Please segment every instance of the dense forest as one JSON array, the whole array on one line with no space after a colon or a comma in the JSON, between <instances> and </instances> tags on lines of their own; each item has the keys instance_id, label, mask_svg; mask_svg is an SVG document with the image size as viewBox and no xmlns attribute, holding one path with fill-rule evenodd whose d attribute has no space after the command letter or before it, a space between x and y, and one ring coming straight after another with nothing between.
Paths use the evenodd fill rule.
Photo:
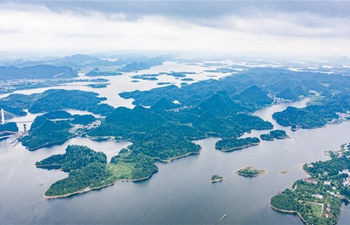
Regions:
<instances>
[{"instance_id":1,"label":"dense forest","mask_svg":"<svg viewBox=\"0 0 350 225\"><path fill-rule=\"evenodd\" d=\"M345 115L345 118L340 118L339 113L347 114L350 109L350 97L349 92L341 93L322 98L314 104L301 108L289 107L281 112L277 112L273 114L273 118L280 124L284 126L296 126L307 129L310 129L324 126L329 122L335 121L336 122L340 122L341 119L350 118L350 115Z\"/></svg>"},{"instance_id":2,"label":"dense forest","mask_svg":"<svg viewBox=\"0 0 350 225\"><path fill-rule=\"evenodd\" d=\"M148 178L154 173L158 171L158 168L155 163L154 159L141 153L139 154L129 151L125 149L120 151L118 155L112 158L110 163L107 163L106 156L103 152L96 152L85 146L79 146L73 145L67 147L65 153L51 156L36 163L36 167L44 169L60 169L65 172L69 172L69 176L52 184L45 194L48 197L65 197L70 195L88 191L92 189L98 189L112 184L118 180L125 180L134 181Z\"/></svg>"},{"instance_id":3,"label":"dense forest","mask_svg":"<svg viewBox=\"0 0 350 225\"><path fill-rule=\"evenodd\" d=\"M97 114L103 115L107 115L115 109L111 106L106 104L99 104L107 98L99 97L97 93L77 90L69 90L51 89L39 94L23 95L25 94L12 94L7 97L0 99L0 107L2 107L7 111L16 115L21 116L26 115L25 109L28 109L28 112L33 113L41 113L66 109L71 109L88 111Z\"/></svg>"},{"instance_id":4,"label":"dense forest","mask_svg":"<svg viewBox=\"0 0 350 225\"><path fill-rule=\"evenodd\" d=\"M36 163L36 167L40 168L49 169L60 169L65 172L71 172L69 171L80 169L87 166L89 164L94 162L98 162L103 164L107 163L106 155L101 152L96 152L89 148L85 146L70 145L66 149L65 154L54 155Z\"/></svg>"},{"instance_id":5,"label":"dense forest","mask_svg":"<svg viewBox=\"0 0 350 225\"><path fill-rule=\"evenodd\" d=\"M0 124L0 133L6 131L14 132L18 132L18 127L16 123L14 122L8 122L10 123Z\"/></svg>"},{"instance_id":6,"label":"dense forest","mask_svg":"<svg viewBox=\"0 0 350 225\"><path fill-rule=\"evenodd\" d=\"M74 135L69 132L71 126L68 122L64 121L58 122L54 122L50 120L43 116L37 116L31 126L30 130L29 130L27 135L21 138L22 145L28 148L28 150L32 151L47 145L62 143L74 136Z\"/></svg>"},{"instance_id":7,"label":"dense forest","mask_svg":"<svg viewBox=\"0 0 350 225\"><path fill-rule=\"evenodd\" d=\"M123 75L123 73L115 71L99 71L101 70L97 67L95 68L89 72L84 75L87 76L116 76Z\"/></svg>"},{"instance_id":8,"label":"dense forest","mask_svg":"<svg viewBox=\"0 0 350 225\"><path fill-rule=\"evenodd\" d=\"M243 138L235 139L237 138L225 139L221 140L216 143L215 148L218 150L226 152L238 150L249 147L250 146L258 145L260 142L259 138L253 137L246 137L248 138Z\"/></svg>"},{"instance_id":9,"label":"dense forest","mask_svg":"<svg viewBox=\"0 0 350 225\"><path fill-rule=\"evenodd\" d=\"M243 91L254 86L258 87L263 93L267 93L285 98L290 100L294 100L301 95L307 96L311 90L321 93L321 95L326 96L333 92L342 92L350 90L350 78L346 76L307 72L294 72L289 70L266 68L254 68L249 70L243 71L236 75L223 78L219 80L206 80L187 85L180 88L174 85L153 89L149 91L138 91L119 93L122 98L133 98L135 105L151 106L164 97L171 100L178 100L184 106L196 105L209 98L218 91L226 91L229 96L233 99L239 97L246 96L256 102L255 110L262 107L271 100L266 99L266 95L258 94L260 91L253 87L250 94ZM255 97L248 97L250 95Z\"/></svg>"},{"instance_id":10,"label":"dense forest","mask_svg":"<svg viewBox=\"0 0 350 225\"><path fill-rule=\"evenodd\" d=\"M273 128L272 124L248 113L245 107L232 100L226 92L217 92L210 98L202 102L196 107L183 107L170 101L166 98L162 98L148 109L141 106L137 106L133 109L122 107L117 108L114 112L107 116L100 126L90 131L88 135L92 137L107 136L112 136L119 140L126 139L134 143L128 148L132 151L145 154L158 160L167 161L182 156L199 152L200 147L189 141L204 138L210 136L218 136L227 139L237 138L245 133L253 129L260 130L268 130ZM248 143L241 143L233 147L236 148L257 144L260 139L247 139ZM247 92L257 92L256 86ZM245 97L245 104L249 106L249 98Z\"/></svg>"}]
</instances>

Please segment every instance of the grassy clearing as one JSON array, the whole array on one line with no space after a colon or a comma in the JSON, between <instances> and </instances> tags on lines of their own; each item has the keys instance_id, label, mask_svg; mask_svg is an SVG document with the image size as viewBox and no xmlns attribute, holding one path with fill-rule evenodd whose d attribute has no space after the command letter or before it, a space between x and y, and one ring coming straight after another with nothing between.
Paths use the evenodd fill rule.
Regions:
<instances>
[{"instance_id":1,"label":"grassy clearing","mask_svg":"<svg viewBox=\"0 0 350 225\"><path fill-rule=\"evenodd\" d=\"M127 179L133 179L133 170L135 166L135 164L133 163L123 163L121 162L117 164L113 164L113 163L107 165L107 169L112 172L113 175L116 180Z\"/></svg>"}]
</instances>

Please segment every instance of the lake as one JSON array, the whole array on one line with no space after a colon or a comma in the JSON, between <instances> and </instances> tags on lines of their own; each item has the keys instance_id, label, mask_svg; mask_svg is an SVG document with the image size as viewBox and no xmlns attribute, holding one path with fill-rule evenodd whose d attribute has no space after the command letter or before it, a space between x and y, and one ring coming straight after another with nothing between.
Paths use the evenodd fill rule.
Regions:
<instances>
[{"instance_id":1,"label":"lake","mask_svg":"<svg viewBox=\"0 0 350 225\"><path fill-rule=\"evenodd\" d=\"M186 157L169 163L157 163L159 171L146 181L138 182L118 182L110 187L62 199L44 199L43 194L52 183L68 175L60 171L50 171L38 169L34 166L35 162L43 159L54 154L62 154L67 146L72 144L85 145L97 151L104 151L109 159L131 143L127 142L94 142L88 139L80 138L71 139L62 145L40 149L34 152L29 152L19 144L13 147L10 139L0 142L0 224L303 224L297 215L283 214L272 210L269 206L269 199L279 191L291 187L295 180L308 176L301 169L302 164L329 158L323 154L325 150L337 150L341 144L350 141L350 122L336 124L317 129L292 132L287 128L276 125L271 116L276 111L281 111L289 105L304 107L308 98L291 104L274 105L256 112L254 114L274 123L275 128L286 130L291 139L281 140L270 142L263 141L260 145L238 151L227 153L215 150L215 143L219 138L212 138L196 141L203 148L199 155ZM266 170L267 174L254 178L247 178L239 176L233 172L247 165ZM350 218L350 209L344 206L339 224L349 224ZM212 184L209 180L214 173L225 177L224 182ZM114 99L118 92L105 92L100 95ZM257 136L268 131L252 131L248 136ZM287 170L288 174L280 175L281 170ZM219 220L224 214L228 214L226 218ZM27 118L33 118L32 114Z\"/></svg>"}]
</instances>

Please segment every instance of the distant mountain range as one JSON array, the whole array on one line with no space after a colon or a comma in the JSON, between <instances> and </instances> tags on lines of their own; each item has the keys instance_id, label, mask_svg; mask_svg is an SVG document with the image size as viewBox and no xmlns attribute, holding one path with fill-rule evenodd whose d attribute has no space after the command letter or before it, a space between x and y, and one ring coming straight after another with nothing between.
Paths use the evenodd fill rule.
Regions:
<instances>
[{"instance_id":1,"label":"distant mountain range","mask_svg":"<svg viewBox=\"0 0 350 225\"><path fill-rule=\"evenodd\" d=\"M0 80L13 79L17 79L30 78L34 79L39 78L69 78L76 77L78 76L76 72L71 67L65 66L40 65L36 65L34 66L30 66L21 68L14 66L7 67L5 66L1 66L0 69Z\"/></svg>"},{"instance_id":2,"label":"distant mountain range","mask_svg":"<svg viewBox=\"0 0 350 225\"><path fill-rule=\"evenodd\" d=\"M24 60L20 59L15 61L2 63L3 66L9 66L24 67L40 65L66 66L73 68L74 70L78 70L84 67L107 67L116 66L121 67L121 71L133 71L137 70L146 69L156 65L161 65L165 61L171 59L171 56L166 56L164 55L155 57L137 56L125 56L127 57L120 56L115 60L100 59L100 58L93 56L81 54L74 54L76 55L61 57L63 58L48 59L50 60L32 61Z\"/></svg>"}]
</instances>

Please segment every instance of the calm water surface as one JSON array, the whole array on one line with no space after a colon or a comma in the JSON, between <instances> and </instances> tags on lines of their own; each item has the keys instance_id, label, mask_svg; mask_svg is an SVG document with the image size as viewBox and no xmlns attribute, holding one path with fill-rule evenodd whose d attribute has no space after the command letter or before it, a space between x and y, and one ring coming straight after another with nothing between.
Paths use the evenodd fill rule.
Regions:
<instances>
[{"instance_id":1,"label":"calm water surface","mask_svg":"<svg viewBox=\"0 0 350 225\"><path fill-rule=\"evenodd\" d=\"M43 198L43 194L52 183L68 175L59 171L49 171L35 168L34 163L54 154L61 154L67 146L73 144L86 145L97 151L104 151L109 159L131 143L127 142L94 142L88 139L79 138L71 139L63 145L40 149L34 152L29 152L19 144L14 147L11 143L11 139L0 142L0 224L303 224L297 216L276 212L269 207L269 199L279 191L291 187L295 180L308 176L300 170L303 163L329 159L324 154L324 150L336 150L342 144L350 141L350 123L346 122L312 130L301 130L294 132L275 124L271 117L273 112L283 110L288 104L272 106L256 112L255 114L274 123L276 128L286 130L291 139L268 142L263 142L257 146L234 152L226 153L215 150L215 142L220 139L212 138L196 141L202 148L200 155L183 158L166 164L158 163L159 171L151 179L141 182L118 182L110 187L63 199L48 200ZM254 178L245 178L233 173L236 169L249 165L267 170L265 175ZM350 210L344 206L340 224L350 224ZM210 183L210 177L214 174L219 174L226 178L223 182L214 184ZM302 107L306 105L307 99L292 104L297 107ZM249 136L258 136L263 131L253 131ZM283 170L289 171L284 176L279 173ZM223 214L227 214L226 219L220 220Z\"/></svg>"}]
</instances>

